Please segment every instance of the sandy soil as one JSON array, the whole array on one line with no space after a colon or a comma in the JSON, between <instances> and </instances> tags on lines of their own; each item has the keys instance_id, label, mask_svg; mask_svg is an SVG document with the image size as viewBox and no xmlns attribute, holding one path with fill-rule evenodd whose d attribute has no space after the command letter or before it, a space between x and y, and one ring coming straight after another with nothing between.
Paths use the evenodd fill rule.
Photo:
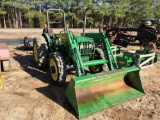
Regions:
<instances>
[{"instance_id":1,"label":"sandy soil","mask_svg":"<svg viewBox=\"0 0 160 120\"><path fill-rule=\"evenodd\" d=\"M34 64L33 55L32 51L24 51L23 44L17 44L15 45L8 45L10 51L11 57L11 62L12 70L9 72L3 72L3 88L0 92L0 120L77 120L75 112L72 108L67 99L65 95L65 91L68 86L57 86L53 84L49 76L48 70L39 70L35 68ZM140 75L142 83L145 93L142 97L126 102L120 105L114 107L91 115L87 117L83 118L83 120L127 120L159 120L160 118L160 61L154 64L154 67L141 70ZM16 33L6 34L2 32L0 34L0 40L15 40L15 41L19 40L23 43L23 38L26 36L33 38L36 35L40 35L40 32L34 33L24 33L18 34ZM129 46L126 50L138 49L140 46Z\"/></svg>"}]
</instances>

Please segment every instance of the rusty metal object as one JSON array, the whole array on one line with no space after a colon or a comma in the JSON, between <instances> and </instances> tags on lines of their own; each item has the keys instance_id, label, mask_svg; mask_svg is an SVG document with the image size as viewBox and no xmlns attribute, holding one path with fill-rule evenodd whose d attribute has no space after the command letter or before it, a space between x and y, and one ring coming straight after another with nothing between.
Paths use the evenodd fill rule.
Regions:
<instances>
[{"instance_id":1,"label":"rusty metal object","mask_svg":"<svg viewBox=\"0 0 160 120\"><path fill-rule=\"evenodd\" d=\"M143 45L144 43L148 43L147 44L151 42L155 45L153 46L156 47L156 48L160 46L160 35L152 32L153 31L147 30L149 29L140 28L136 28L120 27L115 27L117 28L106 29L106 33L109 37L109 39L110 41L118 44L122 44L122 46L126 46L127 48L127 45L131 42L136 42L134 41L139 40L140 44ZM138 34L129 34L129 32L135 32Z\"/></svg>"},{"instance_id":2,"label":"rusty metal object","mask_svg":"<svg viewBox=\"0 0 160 120\"><path fill-rule=\"evenodd\" d=\"M113 94L111 93L117 94L115 93L119 94L125 91L132 90L132 87L131 87L124 82L124 78L122 79L118 79L120 80L113 81L107 84L99 85L91 86L86 88L80 89L78 89L76 90L77 98L79 98L77 102L79 103L77 104L83 104L91 100L95 100L99 97L103 95L103 96Z\"/></svg>"},{"instance_id":3,"label":"rusty metal object","mask_svg":"<svg viewBox=\"0 0 160 120\"><path fill-rule=\"evenodd\" d=\"M154 52L158 51L157 50L156 47L156 43L150 42L148 44L149 51Z\"/></svg>"},{"instance_id":4,"label":"rusty metal object","mask_svg":"<svg viewBox=\"0 0 160 120\"><path fill-rule=\"evenodd\" d=\"M148 46L148 50L151 52L157 52L157 48L156 43L150 42L149 43L145 43L140 46L140 50L143 50L145 46Z\"/></svg>"},{"instance_id":5,"label":"rusty metal object","mask_svg":"<svg viewBox=\"0 0 160 120\"><path fill-rule=\"evenodd\" d=\"M95 74L89 74L85 76L83 76L72 78L70 82L66 91L66 92L68 99L72 106L76 111L79 118L83 117L102 110L113 107L114 106L122 103L129 100L139 97L144 94L144 91L142 87L139 75L139 68L134 66L132 67L124 68L117 70L105 72L103 72Z\"/></svg>"}]
</instances>

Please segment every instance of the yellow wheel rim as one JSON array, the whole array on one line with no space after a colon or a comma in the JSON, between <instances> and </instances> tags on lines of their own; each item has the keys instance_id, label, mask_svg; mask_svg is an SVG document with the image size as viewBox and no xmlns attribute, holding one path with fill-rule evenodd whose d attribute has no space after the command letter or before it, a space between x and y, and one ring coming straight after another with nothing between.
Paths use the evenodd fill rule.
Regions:
<instances>
[{"instance_id":1,"label":"yellow wheel rim","mask_svg":"<svg viewBox=\"0 0 160 120\"><path fill-rule=\"evenodd\" d=\"M35 61L38 62L38 55L37 46L34 42L33 48Z\"/></svg>"},{"instance_id":2,"label":"yellow wheel rim","mask_svg":"<svg viewBox=\"0 0 160 120\"><path fill-rule=\"evenodd\" d=\"M59 75L57 65L54 59L52 57L50 60L50 67L51 75L52 79L56 81L57 80L58 80Z\"/></svg>"}]
</instances>

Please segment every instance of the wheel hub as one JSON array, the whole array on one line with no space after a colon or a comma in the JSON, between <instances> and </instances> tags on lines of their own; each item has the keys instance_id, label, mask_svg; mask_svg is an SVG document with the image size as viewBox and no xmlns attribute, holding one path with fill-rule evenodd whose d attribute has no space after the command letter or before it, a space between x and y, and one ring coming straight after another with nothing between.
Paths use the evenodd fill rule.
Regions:
<instances>
[{"instance_id":1,"label":"wheel hub","mask_svg":"<svg viewBox=\"0 0 160 120\"><path fill-rule=\"evenodd\" d=\"M55 67L53 65L51 68L51 72L52 74L56 72Z\"/></svg>"},{"instance_id":2,"label":"wheel hub","mask_svg":"<svg viewBox=\"0 0 160 120\"><path fill-rule=\"evenodd\" d=\"M54 80L56 81L56 79L57 81L59 76L58 69L55 59L54 61L53 57L51 60L50 58L50 72L53 79Z\"/></svg>"}]
</instances>

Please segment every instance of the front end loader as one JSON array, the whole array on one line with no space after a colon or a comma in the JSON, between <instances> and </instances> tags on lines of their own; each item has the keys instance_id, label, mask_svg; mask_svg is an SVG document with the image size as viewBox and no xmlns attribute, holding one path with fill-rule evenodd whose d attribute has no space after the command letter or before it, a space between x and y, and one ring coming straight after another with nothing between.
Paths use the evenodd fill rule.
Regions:
<instances>
[{"instance_id":1,"label":"front end loader","mask_svg":"<svg viewBox=\"0 0 160 120\"><path fill-rule=\"evenodd\" d=\"M49 63L49 69L51 77L55 84L62 84L66 81L67 71L67 65L73 65L75 69L76 73L76 77L71 78L68 86L66 92L67 97L70 103L76 112L78 117L81 118L107 108L109 108L122 103L129 100L142 96L144 93L139 75L139 67L134 66L125 68L119 69L115 58L109 43L108 39L104 33L98 33L98 38L101 39L101 44L97 46L95 42L93 37L79 36L75 35L70 31L66 27L65 18L65 14L63 10L59 9L49 9L47 12L47 29L49 29L49 15L52 12L58 11L63 13L64 29L63 31L57 34L44 33L43 36L37 37L34 39L33 50L35 62L37 67L42 68L47 66L47 63ZM89 73L87 72L89 69Z\"/></svg>"}]
</instances>

